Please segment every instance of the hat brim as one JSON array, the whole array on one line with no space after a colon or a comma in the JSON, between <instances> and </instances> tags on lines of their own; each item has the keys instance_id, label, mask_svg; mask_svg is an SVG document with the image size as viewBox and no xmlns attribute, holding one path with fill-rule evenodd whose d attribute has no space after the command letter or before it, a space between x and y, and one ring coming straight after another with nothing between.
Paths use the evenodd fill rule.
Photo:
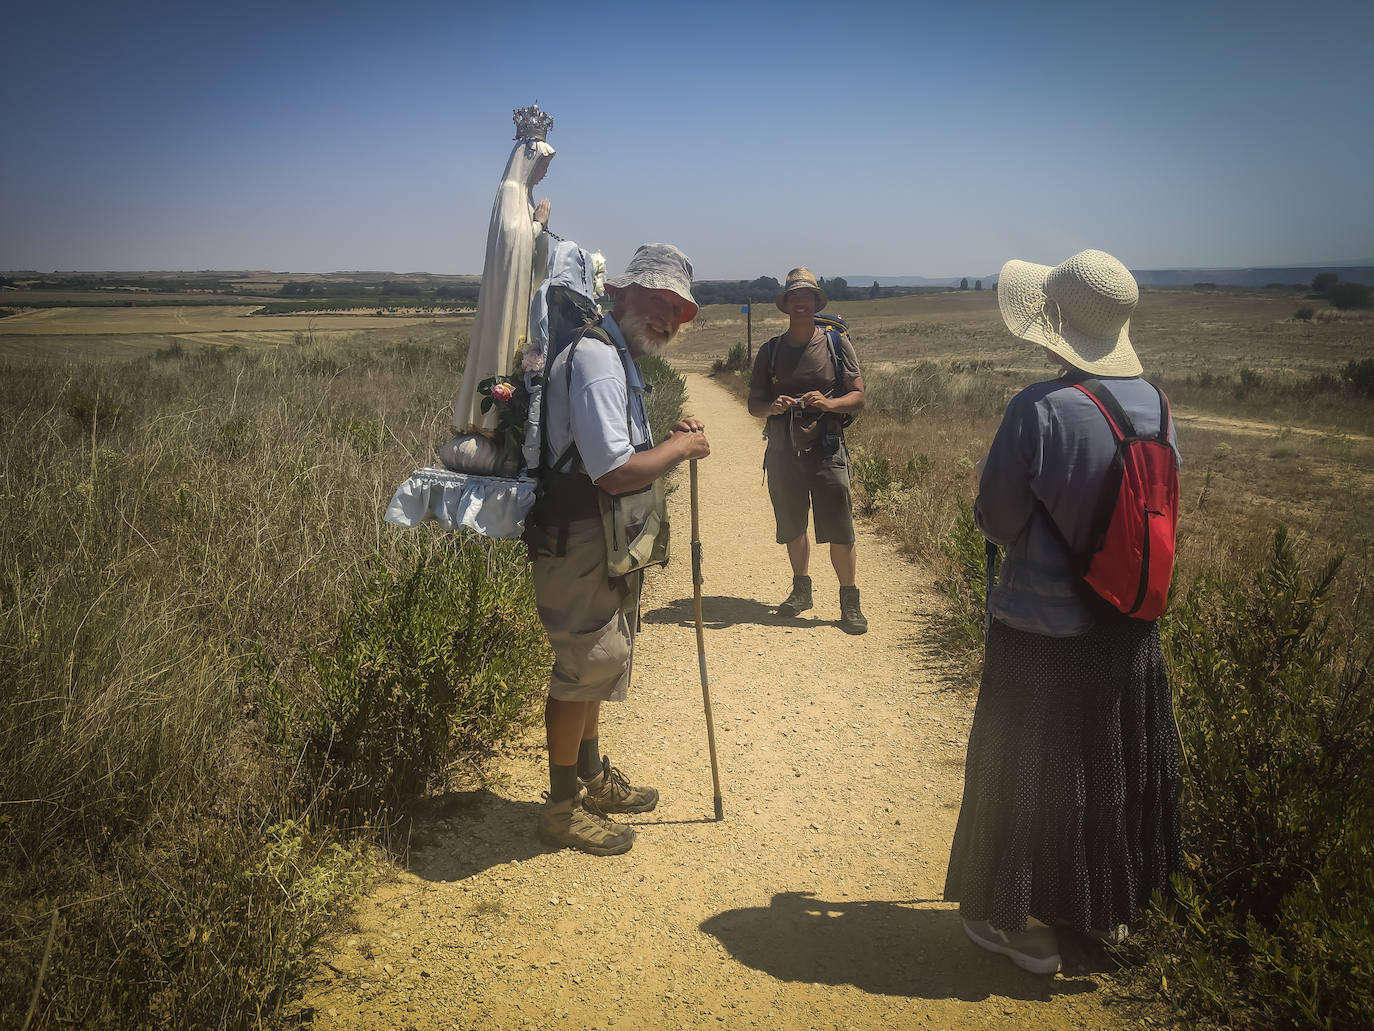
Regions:
<instances>
[{"instance_id":1,"label":"hat brim","mask_svg":"<svg viewBox=\"0 0 1374 1031\"><path fill-rule=\"evenodd\" d=\"M809 284L799 283L778 293L775 298L775 306L786 314L787 310L784 305L784 301L788 293L803 289L808 290L816 294L818 302L816 310L818 312L824 309L828 304L828 297L821 288Z\"/></svg>"},{"instance_id":2,"label":"hat brim","mask_svg":"<svg viewBox=\"0 0 1374 1031\"><path fill-rule=\"evenodd\" d=\"M685 303L679 326L694 320L700 308L690 294L685 295L675 284L665 281L656 281L657 277L649 275L626 274L604 280L608 293L633 285L638 285L651 290L666 290L672 293Z\"/></svg>"},{"instance_id":3,"label":"hat brim","mask_svg":"<svg viewBox=\"0 0 1374 1031\"><path fill-rule=\"evenodd\" d=\"M1005 325L1014 336L1046 347L1076 368L1094 375L1126 377L1140 375L1143 370L1129 338L1129 320L1123 324L1118 334L1111 338L1095 337L1080 331L1061 319L1052 301L1047 305L1046 285L1054 267L1012 259L1003 266L997 284L999 309Z\"/></svg>"}]
</instances>

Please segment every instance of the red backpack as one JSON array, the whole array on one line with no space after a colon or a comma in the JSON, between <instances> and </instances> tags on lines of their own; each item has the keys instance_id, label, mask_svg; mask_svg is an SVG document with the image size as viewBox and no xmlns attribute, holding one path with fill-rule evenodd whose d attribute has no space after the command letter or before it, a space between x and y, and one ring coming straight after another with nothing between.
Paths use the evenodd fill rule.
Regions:
<instances>
[{"instance_id":1,"label":"red backpack","mask_svg":"<svg viewBox=\"0 0 1374 1031\"><path fill-rule=\"evenodd\" d=\"M1073 558L1075 571L1094 593L1123 614L1140 620L1154 620L1164 612L1173 569L1180 491L1175 453L1168 440L1170 413L1167 397L1156 387L1160 403L1159 432L1154 436L1139 436L1124 410L1102 382L1092 379L1067 383L1091 399L1107 420L1116 441L1116 450L1091 526L1091 548L1085 553L1075 553L1052 518L1048 522Z\"/></svg>"}]
</instances>

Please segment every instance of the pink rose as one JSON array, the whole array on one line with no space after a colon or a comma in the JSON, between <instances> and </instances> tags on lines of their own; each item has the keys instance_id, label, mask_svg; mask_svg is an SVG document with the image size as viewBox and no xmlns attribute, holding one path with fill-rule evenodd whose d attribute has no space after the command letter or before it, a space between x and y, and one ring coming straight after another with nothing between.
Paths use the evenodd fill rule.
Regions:
<instances>
[{"instance_id":1,"label":"pink rose","mask_svg":"<svg viewBox=\"0 0 1374 1031\"><path fill-rule=\"evenodd\" d=\"M508 401L512 398L514 391L513 385L508 383L495 383L491 389L491 397L498 402L504 402Z\"/></svg>"}]
</instances>

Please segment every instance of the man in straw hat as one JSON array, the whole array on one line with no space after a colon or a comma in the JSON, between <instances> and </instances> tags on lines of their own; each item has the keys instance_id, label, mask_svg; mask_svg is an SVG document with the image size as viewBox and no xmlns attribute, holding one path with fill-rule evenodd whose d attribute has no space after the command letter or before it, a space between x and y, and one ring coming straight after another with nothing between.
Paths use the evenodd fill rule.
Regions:
<instances>
[{"instance_id":1,"label":"man in straw hat","mask_svg":"<svg viewBox=\"0 0 1374 1031\"><path fill-rule=\"evenodd\" d=\"M708 457L710 450L702 422L690 418L675 424L664 441L653 444L644 400L645 386L635 360L658 352L698 310L691 293L692 264L680 250L664 243L641 245L621 276L606 281L614 311L555 357L546 374L546 454L555 473L548 478L549 490L532 518L536 525L529 535L538 612L555 654L545 713L550 789L538 820L538 835L546 843L599 855L619 855L631 849L636 832L607 814L652 811L659 798L655 788L634 786L599 750L599 712L602 701L623 701L628 691L637 625L641 572L611 578L598 492L614 497L643 491L681 462Z\"/></svg>"},{"instance_id":2,"label":"man in straw hat","mask_svg":"<svg viewBox=\"0 0 1374 1031\"><path fill-rule=\"evenodd\" d=\"M1129 335L1129 320L1138 300L1137 284L1120 260L1089 249L1054 267L1010 260L1002 269L997 290L1002 317L1012 334L1042 348L1063 376L1029 386L1011 400L981 470L975 517L985 537L1007 549L996 584L990 586L990 621L981 684L968 747L964 793L948 870L945 899L958 902L966 934L976 944L1036 973L1051 974L1061 967L1057 928L1099 939L1120 940L1152 892L1166 883L1180 856L1178 747L1157 622L1127 617L1091 595L1080 580L1075 561L1093 542L1095 519L1118 445L1102 410L1075 382L1117 404L1141 437L1157 437L1163 425L1176 463L1176 443L1164 396L1145 380Z\"/></svg>"},{"instance_id":3,"label":"man in straw hat","mask_svg":"<svg viewBox=\"0 0 1374 1031\"><path fill-rule=\"evenodd\" d=\"M786 546L793 573L793 589L777 612L790 618L813 607L812 582L809 574L810 542L807 533L809 513L814 510L816 542L829 545L831 562L839 582L840 629L855 635L867 631L856 584L857 559L847 453L843 440L841 416L859 411L865 403L865 390L855 352L847 334L840 334L835 352L828 332L815 324L815 316L829 301L811 271L803 266L790 271L782 291L775 297L776 306L790 317L789 329L760 347L751 376L748 406L751 415L767 418L767 447L765 457L769 491L775 514L777 542Z\"/></svg>"}]
</instances>

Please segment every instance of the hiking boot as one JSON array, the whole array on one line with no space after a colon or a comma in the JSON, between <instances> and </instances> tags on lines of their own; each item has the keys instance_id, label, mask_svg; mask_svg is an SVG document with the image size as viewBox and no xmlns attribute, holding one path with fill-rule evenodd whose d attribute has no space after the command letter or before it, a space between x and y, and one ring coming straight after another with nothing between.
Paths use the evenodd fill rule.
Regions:
<instances>
[{"instance_id":1,"label":"hiking boot","mask_svg":"<svg viewBox=\"0 0 1374 1031\"><path fill-rule=\"evenodd\" d=\"M792 591L784 602L778 607L777 614L783 617L793 617L813 607L812 590L812 582L810 576L794 575Z\"/></svg>"},{"instance_id":2,"label":"hiking boot","mask_svg":"<svg viewBox=\"0 0 1374 1031\"><path fill-rule=\"evenodd\" d=\"M1023 932L1008 933L991 925L989 921L970 921L965 919L962 924L967 937L977 945L989 951L1007 956L1018 967L1036 974L1054 974L1060 970L1061 964L1057 939L1053 930L1043 925L1029 927Z\"/></svg>"},{"instance_id":3,"label":"hiking boot","mask_svg":"<svg viewBox=\"0 0 1374 1031\"><path fill-rule=\"evenodd\" d=\"M839 595L841 615L838 625L845 632L852 635L860 635L866 633L869 625L860 608L860 593L857 587L843 587L839 588Z\"/></svg>"},{"instance_id":4,"label":"hiking boot","mask_svg":"<svg viewBox=\"0 0 1374 1031\"><path fill-rule=\"evenodd\" d=\"M583 779L587 802L603 813L639 813L651 811L656 807L659 797L658 791L651 787L633 787L622 772L610 764L607 756L603 755L601 772L590 780Z\"/></svg>"},{"instance_id":5,"label":"hiking boot","mask_svg":"<svg viewBox=\"0 0 1374 1031\"><path fill-rule=\"evenodd\" d=\"M585 791L579 791L578 795L558 802L549 801L547 795L538 819L538 836L545 844L576 849L590 854L605 856L622 854L629 851L636 835L633 828L618 823L584 805Z\"/></svg>"}]
</instances>

